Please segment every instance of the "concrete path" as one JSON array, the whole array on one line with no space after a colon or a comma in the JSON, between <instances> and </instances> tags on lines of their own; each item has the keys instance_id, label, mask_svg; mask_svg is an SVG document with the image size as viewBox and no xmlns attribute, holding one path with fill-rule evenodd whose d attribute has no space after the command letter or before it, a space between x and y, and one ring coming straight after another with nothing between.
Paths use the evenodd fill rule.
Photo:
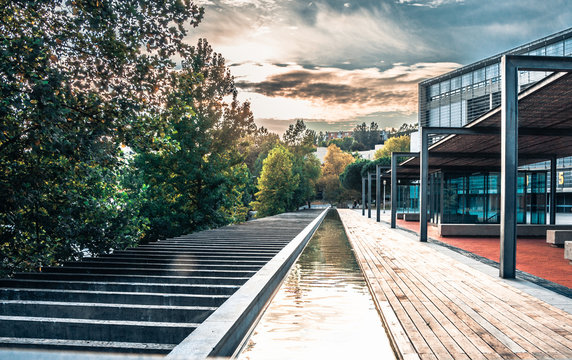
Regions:
<instances>
[{"instance_id":1,"label":"concrete path","mask_svg":"<svg viewBox=\"0 0 572 360\"><path fill-rule=\"evenodd\" d=\"M383 317L398 355L405 359L572 359L572 315L523 292L496 277L489 276L435 250L427 244L417 242L384 225L350 210L338 210L361 267L364 272L379 311Z\"/></svg>"}]
</instances>

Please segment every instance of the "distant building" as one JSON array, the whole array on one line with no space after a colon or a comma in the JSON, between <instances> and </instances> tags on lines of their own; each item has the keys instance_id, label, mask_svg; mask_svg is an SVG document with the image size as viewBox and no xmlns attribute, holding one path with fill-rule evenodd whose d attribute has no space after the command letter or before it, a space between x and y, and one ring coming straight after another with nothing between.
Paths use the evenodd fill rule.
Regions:
<instances>
[{"instance_id":1,"label":"distant building","mask_svg":"<svg viewBox=\"0 0 572 360\"><path fill-rule=\"evenodd\" d=\"M328 141L336 139L340 139L348 137L352 137L353 133L353 131L334 131L332 132L326 132L325 137L325 141Z\"/></svg>"}]
</instances>

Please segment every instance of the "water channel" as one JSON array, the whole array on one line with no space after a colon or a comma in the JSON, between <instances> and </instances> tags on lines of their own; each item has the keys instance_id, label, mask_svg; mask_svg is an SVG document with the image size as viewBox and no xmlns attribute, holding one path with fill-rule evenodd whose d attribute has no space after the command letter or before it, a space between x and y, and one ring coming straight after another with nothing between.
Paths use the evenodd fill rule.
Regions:
<instances>
[{"instance_id":1,"label":"water channel","mask_svg":"<svg viewBox=\"0 0 572 360\"><path fill-rule=\"evenodd\" d=\"M260 320L238 358L251 360L258 359L395 359L392 349L358 264L353 253L336 210L330 210L328 214L292 268Z\"/></svg>"}]
</instances>

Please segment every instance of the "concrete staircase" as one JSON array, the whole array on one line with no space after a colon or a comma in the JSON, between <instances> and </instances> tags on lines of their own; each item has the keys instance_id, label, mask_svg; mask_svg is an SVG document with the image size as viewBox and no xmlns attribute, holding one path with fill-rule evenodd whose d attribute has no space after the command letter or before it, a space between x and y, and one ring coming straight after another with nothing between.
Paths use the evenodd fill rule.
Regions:
<instances>
[{"instance_id":1,"label":"concrete staircase","mask_svg":"<svg viewBox=\"0 0 572 360\"><path fill-rule=\"evenodd\" d=\"M0 347L161 354L167 353L186 337L319 214L317 209L295 213L289 213L250 222L159 241L103 256L76 262L67 262L62 266L44 268L41 273L19 273L10 279L0 279Z\"/></svg>"}]
</instances>

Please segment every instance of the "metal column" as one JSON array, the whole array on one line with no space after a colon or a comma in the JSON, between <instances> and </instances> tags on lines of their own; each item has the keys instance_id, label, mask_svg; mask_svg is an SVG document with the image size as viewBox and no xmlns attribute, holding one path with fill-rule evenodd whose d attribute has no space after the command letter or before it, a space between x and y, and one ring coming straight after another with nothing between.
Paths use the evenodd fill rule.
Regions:
<instances>
[{"instance_id":1,"label":"metal column","mask_svg":"<svg viewBox=\"0 0 572 360\"><path fill-rule=\"evenodd\" d=\"M549 224L554 225L556 222L556 183L557 174L556 170L557 164L557 159L554 155L550 161L550 183L549 206Z\"/></svg>"},{"instance_id":2,"label":"metal column","mask_svg":"<svg viewBox=\"0 0 572 360\"><path fill-rule=\"evenodd\" d=\"M381 201L380 186L380 181L381 183L380 176L380 166L376 164L376 222L380 222L381 209L380 206Z\"/></svg>"},{"instance_id":3,"label":"metal column","mask_svg":"<svg viewBox=\"0 0 572 360\"><path fill-rule=\"evenodd\" d=\"M397 158L396 154L392 153L391 158L391 190L390 188L391 194L391 228L396 228L397 196Z\"/></svg>"},{"instance_id":4,"label":"metal column","mask_svg":"<svg viewBox=\"0 0 572 360\"><path fill-rule=\"evenodd\" d=\"M419 204L420 212L419 216L420 224L420 230L419 239L422 243L427 241L427 214L428 192L428 182L429 178L428 173L428 133L421 126L420 131L421 140L420 159L420 186L419 197L420 195Z\"/></svg>"},{"instance_id":5,"label":"metal column","mask_svg":"<svg viewBox=\"0 0 572 360\"><path fill-rule=\"evenodd\" d=\"M362 177L362 216L365 216L365 209L366 193L365 195L366 187L366 183L365 185L366 178L364 177Z\"/></svg>"},{"instance_id":6,"label":"metal column","mask_svg":"<svg viewBox=\"0 0 572 360\"><path fill-rule=\"evenodd\" d=\"M500 278L515 278L517 226L517 179L518 157L518 104L517 100L518 86L517 70L504 55L501 61L501 77L502 81L501 102L501 177L500 242Z\"/></svg>"},{"instance_id":7,"label":"metal column","mask_svg":"<svg viewBox=\"0 0 572 360\"><path fill-rule=\"evenodd\" d=\"M371 218L371 208L372 204L371 188L371 183L372 181L371 177L371 173L368 171L367 181L368 185L368 192L367 190L368 196L368 218Z\"/></svg>"}]
</instances>

